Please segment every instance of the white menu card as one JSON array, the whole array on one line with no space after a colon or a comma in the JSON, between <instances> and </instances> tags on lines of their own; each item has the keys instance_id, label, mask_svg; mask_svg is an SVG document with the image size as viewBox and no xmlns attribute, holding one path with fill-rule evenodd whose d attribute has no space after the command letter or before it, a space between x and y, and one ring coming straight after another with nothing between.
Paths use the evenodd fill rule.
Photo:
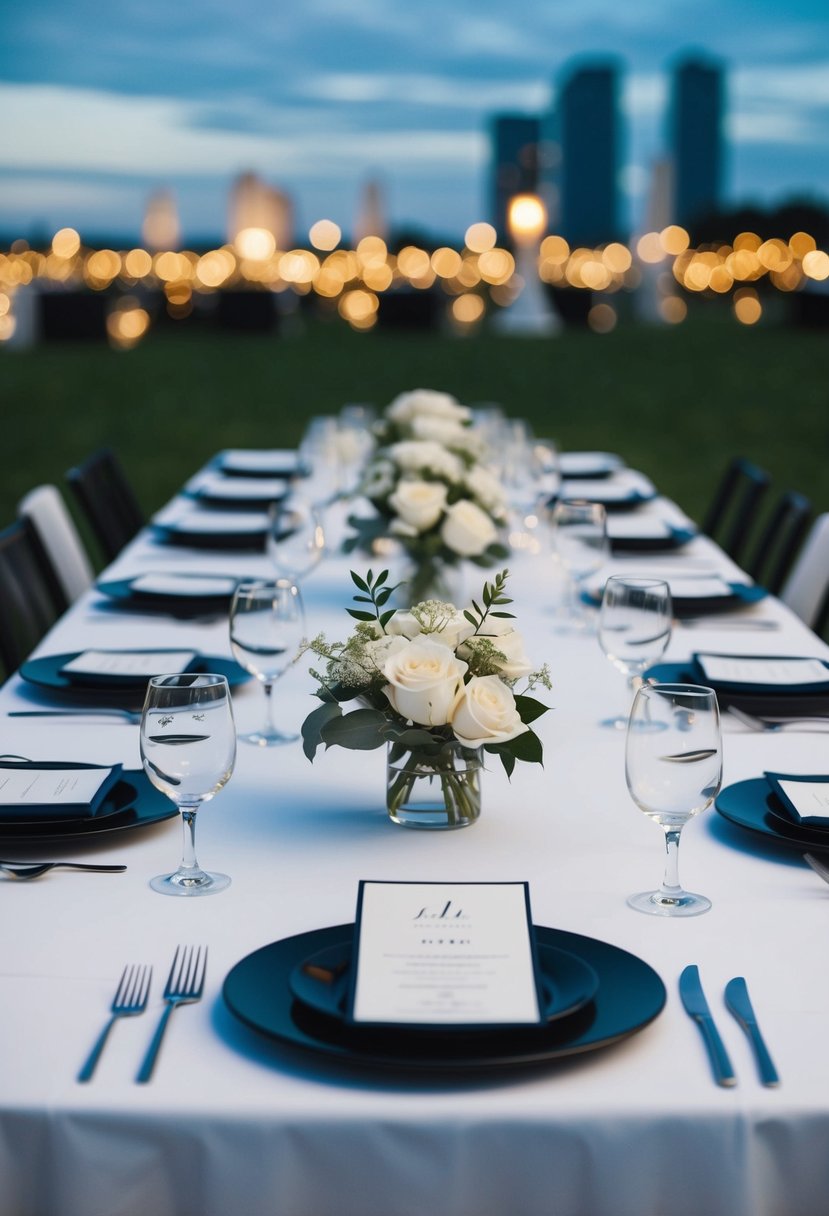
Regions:
<instances>
[{"instance_id":1,"label":"white menu card","mask_svg":"<svg viewBox=\"0 0 829 1216\"><path fill-rule=\"evenodd\" d=\"M767 772L765 777L782 798L795 819L805 825L829 827L829 777L799 777L795 775L776 774Z\"/></svg>"},{"instance_id":2,"label":"white menu card","mask_svg":"<svg viewBox=\"0 0 829 1216\"><path fill-rule=\"evenodd\" d=\"M439 1026L538 1025L541 1021L527 884L522 882L469 883L361 881L355 937L350 1019L357 1023Z\"/></svg>"},{"instance_id":3,"label":"white menu card","mask_svg":"<svg viewBox=\"0 0 829 1216\"><path fill-rule=\"evenodd\" d=\"M92 815L110 788L120 776L122 766L81 768L59 767L40 768L20 765L0 768L0 818L9 817L9 811L34 813L48 808L49 817Z\"/></svg>"},{"instance_id":4,"label":"white menu card","mask_svg":"<svg viewBox=\"0 0 829 1216\"><path fill-rule=\"evenodd\" d=\"M132 579L131 590L135 593L159 596L207 597L232 596L237 586L237 579L224 576L208 576L182 575L162 573L148 573Z\"/></svg>"},{"instance_id":5,"label":"white menu card","mask_svg":"<svg viewBox=\"0 0 829 1216\"><path fill-rule=\"evenodd\" d=\"M62 673L79 675L149 677L160 674L179 674L185 672L197 657L196 651L182 651L144 652L88 650L76 656L61 668Z\"/></svg>"},{"instance_id":6,"label":"white menu card","mask_svg":"<svg viewBox=\"0 0 829 1216\"><path fill-rule=\"evenodd\" d=\"M778 686L796 686L829 683L829 670L819 658L802 658L733 656L699 653L694 656L707 679L721 683Z\"/></svg>"}]
</instances>

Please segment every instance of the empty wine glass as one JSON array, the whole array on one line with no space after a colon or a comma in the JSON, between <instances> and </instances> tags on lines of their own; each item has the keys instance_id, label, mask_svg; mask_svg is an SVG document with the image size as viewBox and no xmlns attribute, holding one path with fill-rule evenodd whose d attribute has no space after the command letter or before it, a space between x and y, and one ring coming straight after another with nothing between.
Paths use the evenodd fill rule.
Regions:
<instances>
[{"instance_id":1,"label":"empty wine glass","mask_svg":"<svg viewBox=\"0 0 829 1216\"><path fill-rule=\"evenodd\" d=\"M226 874L204 871L198 864L195 851L196 814L202 803L211 799L222 789L232 774L236 753L236 735L230 692L226 678L222 675L186 673L154 676L148 682L140 729L140 750L143 766L151 783L173 801L181 812L183 828L183 853L177 871L152 878L149 885L156 891L167 895L192 896L216 893L228 887L231 880Z\"/></svg>"},{"instance_id":2,"label":"empty wine glass","mask_svg":"<svg viewBox=\"0 0 829 1216\"><path fill-rule=\"evenodd\" d=\"M626 780L631 797L640 809L664 829L666 846L666 863L662 885L658 890L639 893L628 898L627 903L637 911L666 916L692 916L708 911L712 902L705 897L682 890L678 873L678 853L681 831L686 822L710 806L720 789L722 777L722 749L719 711L716 695L711 688L680 684L642 685L636 694L626 741ZM657 722L661 728L656 733L646 727Z\"/></svg>"},{"instance_id":3,"label":"empty wine glass","mask_svg":"<svg viewBox=\"0 0 829 1216\"><path fill-rule=\"evenodd\" d=\"M299 587L288 578L274 581L249 581L241 583L234 594L230 611L230 646L236 662L263 684L266 701L266 713L262 729L238 736L242 741L264 747L273 746L295 741L299 735L280 731L274 723L272 713L272 692L274 683L289 666L304 635L304 613Z\"/></svg>"},{"instance_id":4,"label":"empty wine glass","mask_svg":"<svg viewBox=\"0 0 829 1216\"><path fill-rule=\"evenodd\" d=\"M320 511L308 500L299 496L292 496L288 499L273 503L269 513L269 525L267 535L267 549L277 576L297 584L319 564L325 549L325 534Z\"/></svg>"},{"instance_id":5,"label":"empty wine glass","mask_svg":"<svg viewBox=\"0 0 829 1216\"><path fill-rule=\"evenodd\" d=\"M565 604L565 619L558 627L564 631L587 629L591 623L581 601L581 591L586 580L601 569L609 555L605 507L601 504L580 500L565 499L558 502L554 508L552 514L556 551L568 575L567 594Z\"/></svg>"},{"instance_id":6,"label":"empty wine glass","mask_svg":"<svg viewBox=\"0 0 829 1216\"><path fill-rule=\"evenodd\" d=\"M612 576L607 580L600 609L597 630L600 647L613 665L627 677L631 704L642 673L663 655L670 639L672 626L672 606L669 585L663 580L642 577ZM602 725L622 730L628 727L629 717L627 713L603 721ZM640 730L647 725L640 721L637 725Z\"/></svg>"}]
</instances>

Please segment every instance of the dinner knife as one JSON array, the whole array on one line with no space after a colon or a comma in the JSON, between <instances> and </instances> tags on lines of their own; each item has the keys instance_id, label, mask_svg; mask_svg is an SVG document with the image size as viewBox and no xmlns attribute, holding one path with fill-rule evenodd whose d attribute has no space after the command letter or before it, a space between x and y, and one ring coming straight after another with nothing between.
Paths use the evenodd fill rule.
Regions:
<instances>
[{"instance_id":1,"label":"dinner knife","mask_svg":"<svg viewBox=\"0 0 829 1216\"><path fill-rule=\"evenodd\" d=\"M735 977L728 982L725 989L725 1001L727 1007L748 1035L755 1053L762 1084L766 1086L779 1086L780 1079L759 1029L749 996L745 979L741 977Z\"/></svg>"},{"instance_id":2,"label":"dinner knife","mask_svg":"<svg viewBox=\"0 0 829 1216\"><path fill-rule=\"evenodd\" d=\"M736 1077L726 1050L714 1023L702 988L697 965L688 965L681 974L679 984L680 996L684 1007L689 1015L698 1025L704 1038L717 1084L727 1087L736 1085Z\"/></svg>"}]
</instances>

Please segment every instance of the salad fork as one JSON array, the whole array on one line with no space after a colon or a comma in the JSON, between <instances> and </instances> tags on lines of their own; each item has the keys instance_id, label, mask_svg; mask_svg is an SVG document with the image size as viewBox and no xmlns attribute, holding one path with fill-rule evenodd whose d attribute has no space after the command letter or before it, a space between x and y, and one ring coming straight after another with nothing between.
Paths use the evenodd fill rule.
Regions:
<instances>
[{"instance_id":1,"label":"salad fork","mask_svg":"<svg viewBox=\"0 0 829 1216\"><path fill-rule=\"evenodd\" d=\"M150 1080L168 1021L172 1011L177 1005L198 1002L202 997L206 972L207 948L180 947L176 949L164 992L165 1008L136 1079L137 1083L145 1083Z\"/></svg>"},{"instance_id":2,"label":"salad fork","mask_svg":"<svg viewBox=\"0 0 829 1216\"><path fill-rule=\"evenodd\" d=\"M111 1006L111 1015L77 1077L78 1082L87 1082L91 1079L100 1056L114 1022L121 1017L134 1016L144 1012L148 999L153 967L132 965L128 965L123 972Z\"/></svg>"}]
</instances>

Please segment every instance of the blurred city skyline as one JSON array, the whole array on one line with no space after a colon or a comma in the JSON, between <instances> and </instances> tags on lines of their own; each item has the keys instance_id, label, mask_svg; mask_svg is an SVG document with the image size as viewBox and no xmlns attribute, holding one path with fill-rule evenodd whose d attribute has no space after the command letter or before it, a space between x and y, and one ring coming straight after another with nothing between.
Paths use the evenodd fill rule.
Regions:
<instances>
[{"instance_id":1,"label":"blurred city skyline","mask_svg":"<svg viewBox=\"0 0 829 1216\"><path fill-rule=\"evenodd\" d=\"M183 0L175 7L153 0L101 10L92 0L34 0L3 13L0 92L6 119L0 132L0 234L42 237L67 224L85 235L138 236L149 197L162 187L173 191L185 242L215 239L226 231L230 187L239 174L251 171L292 197L297 235L323 216L352 233L367 180L379 183L389 226L458 238L474 220L490 218L490 131L496 113L538 114L549 110L564 74L579 62L610 57L618 64L622 136L619 162L623 227L635 230L644 220L651 167L667 150L666 120L672 64L689 52L705 53L721 62L726 82L724 204L773 206L795 196L825 203L829 197L829 12L814 0L792 0L782 14L777 4L679 0L670 7L656 0L584 0L575 11L560 11L541 0L515 0L506 11L492 0L459 0L448 9L429 0L408 11L390 0L308 0L301 10L283 12L258 0L241 0L230 8L214 0Z\"/></svg>"}]
</instances>

